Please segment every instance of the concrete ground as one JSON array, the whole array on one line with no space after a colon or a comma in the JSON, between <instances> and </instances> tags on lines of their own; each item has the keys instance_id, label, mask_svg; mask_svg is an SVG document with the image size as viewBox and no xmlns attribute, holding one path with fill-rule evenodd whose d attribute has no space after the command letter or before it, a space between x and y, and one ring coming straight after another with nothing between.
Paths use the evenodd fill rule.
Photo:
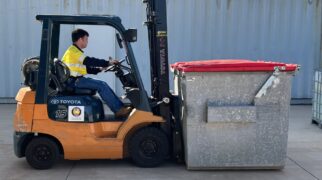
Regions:
<instances>
[{"instance_id":1,"label":"concrete ground","mask_svg":"<svg viewBox=\"0 0 322 180\"><path fill-rule=\"evenodd\" d=\"M125 160L111 161L113 160L101 160L71 161L61 160L53 169L40 171L32 169L26 162L24 158L20 159L15 157L12 144L12 119L15 109L15 105L9 105L1 104L0 109L0 180L22 179L39 180L47 179L60 180L69 179L67 180L94 179L129 179L133 180L150 179L194 179L198 180L202 179L231 180L278 180L282 179L297 180L313 180L322 179L322 130L315 125L311 125L311 106L291 106L290 121L287 163L285 169L278 171L279 170L269 171L270 170L261 171L187 171L184 165L179 165L172 162L166 162L162 167L148 169L135 167L129 161Z\"/></svg>"}]
</instances>

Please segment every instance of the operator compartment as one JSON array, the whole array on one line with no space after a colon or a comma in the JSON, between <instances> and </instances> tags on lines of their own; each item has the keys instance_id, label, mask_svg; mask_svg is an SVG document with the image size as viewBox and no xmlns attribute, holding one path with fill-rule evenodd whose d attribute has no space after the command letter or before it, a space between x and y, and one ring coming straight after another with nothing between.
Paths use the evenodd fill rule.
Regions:
<instances>
[{"instance_id":1,"label":"operator compartment","mask_svg":"<svg viewBox=\"0 0 322 180\"><path fill-rule=\"evenodd\" d=\"M48 101L48 116L53 120L67 122L98 122L104 120L104 114L103 105L101 101L98 97L92 96L67 96L57 95L49 98Z\"/></svg>"}]
</instances>

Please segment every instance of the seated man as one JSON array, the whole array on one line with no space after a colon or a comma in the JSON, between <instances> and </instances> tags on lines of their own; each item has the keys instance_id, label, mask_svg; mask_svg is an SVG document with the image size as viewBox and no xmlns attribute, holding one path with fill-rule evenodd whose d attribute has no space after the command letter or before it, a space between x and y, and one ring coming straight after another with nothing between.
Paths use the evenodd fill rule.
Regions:
<instances>
[{"instance_id":1,"label":"seated man","mask_svg":"<svg viewBox=\"0 0 322 180\"><path fill-rule=\"evenodd\" d=\"M116 117L126 117L131 112L131 108L127 107L124 107L124 105L109 86L106 82L86 77L83 75L90 74L96 74L100 72L110 65L118 64L119 62L116 60L106 60L85 56L82 50L87 47L89 34L88 32L82 29L77 29L72 32L72 40L73 44L67 49L62 59L62 60L69 68L72 82L68 85L77 88L83 88L97 90L101 97L115 114Z\"/></svg>"}]
</instances>

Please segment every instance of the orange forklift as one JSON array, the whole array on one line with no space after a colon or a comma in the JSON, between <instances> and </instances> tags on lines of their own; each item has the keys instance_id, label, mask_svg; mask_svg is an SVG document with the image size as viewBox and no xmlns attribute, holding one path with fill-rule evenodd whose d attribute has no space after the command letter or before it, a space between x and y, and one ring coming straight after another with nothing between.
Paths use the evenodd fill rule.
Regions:
<instances>
[{"instance_id":1,"label":"orange forklift","mask_svg":"<svg viewBox=\"0 0 322 180\"><path fill-rule=\"evenodd\" d=\"M129 158L137 165L141 167L154 167L159 165L166 159L171 158L182 159L183 154L181 130L178 113L178 98L169 92L169 80L166 12L166 0L144 0L147 6L147 20L146 25L148 29L151 73L151 97L149 97L144 87L131 45L137 38L137 31L133 29L125 29L118 16L109 16L81 15L77 16L57 15L37 15L36 19L42 22L41 50L38 57L28 59L24 62L22 71L25 77L24 83L26 87L21 88L16 96L17 106L14 118L14 150L17 157L25 157L30 166L36 169L50 169L60 157L70 160L91 159L120 159ZM116 38L120 48L124 49L126 56L116 65L111 66L106 70L114 72L122 84L126 98L133 110L127 118L121 119L105 113L101 99L95 96L96 92L89 89L79 89L71 88L66 85L69 78L69 69L58 58L60 26L65 24L74 25L105 25L116 29Z\"/></svg>"}]
</instances>

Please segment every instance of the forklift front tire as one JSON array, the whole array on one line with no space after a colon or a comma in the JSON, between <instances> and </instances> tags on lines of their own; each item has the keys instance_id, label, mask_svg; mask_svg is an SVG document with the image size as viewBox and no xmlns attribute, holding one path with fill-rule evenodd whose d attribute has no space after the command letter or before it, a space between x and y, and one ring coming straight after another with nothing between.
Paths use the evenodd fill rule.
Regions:
<instances>
[{"instance_id":1,"label":"forklift front tire","mask_svg":"<svg viewBox=\"0 0 322 180\"><path fill-rule=\"evenodd\" d=\"M158 166L162 163L163 163L167 156L168 156L169 148L169 144L167 135L161 130L155 127L146 127L139 130L135 133L133 135L129 142L128 146L129 154L133 162L137 165L141 167L154 167Z\"/></svg>"},{"instance_id":2,"label":"forklift front tire","mask_svg":"<svg viewBox=\"0 0 322 180\"><path fill-rule=\"evenodd\" d=\"M29 165L34 168L37 169L42 170L51 168L56 162L59 156L59 150L57 144L52 140L48 138L44 137L37 137L33 139L32 139L27 146L25 153L26 159Z\"/></svg>"}]
</instances>

